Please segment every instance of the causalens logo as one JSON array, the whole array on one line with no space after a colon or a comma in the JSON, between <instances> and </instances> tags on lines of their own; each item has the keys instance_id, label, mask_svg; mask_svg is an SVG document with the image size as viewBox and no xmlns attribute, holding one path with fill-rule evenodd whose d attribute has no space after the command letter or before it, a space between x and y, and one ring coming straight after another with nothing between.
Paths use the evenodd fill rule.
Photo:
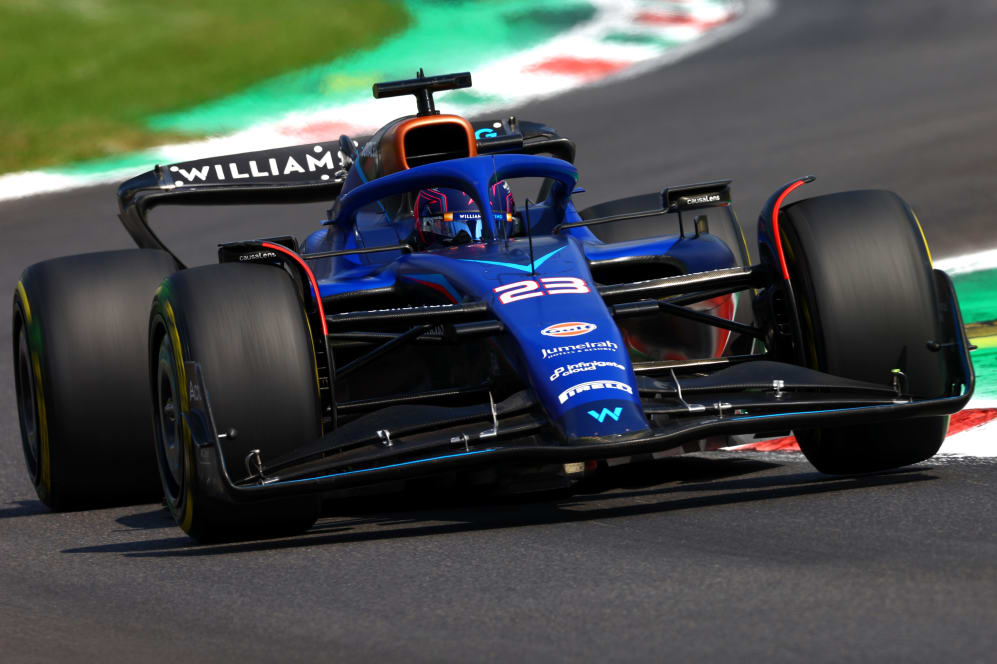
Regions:
<instances>
[{"instance_id":1,"label":"causalens logo","mask_svg":"<svg viewBox=\"0 0 997 664\"><path fill-rule=\"evenodd\" d=\"M565 322L548 326L541 331L541 335L552 337L571 337L584 335L598 328L595 324L584 322Z\"/></svg>"},{"instance_id":2,"label":"causalens logo","mask_svg":"<svg viewBox=\"0 0 997 664\"><path fill-rule=\"evenodd\" d=\"M571 398L580 393L592 390L610 389L623 391L629 394L633 395L633 389L627 384L619 381L607 380L598 380L579 384L567 389L560 394L558 398L560 403L563 404Z\"/></svg>"},{"instance_id":3,"label":"causalens logo","mask_svg":"<svg viewBox=\"0 0 997 664\"><path fill-rule=\"evenodd\" d=\"M618 421L622 411L622 407L617 407L612 410L604 407L600 413L592 410L586 412L600 423L603 423L606 417L610 417L614 421Z\"/></svg>"}]
</instances>

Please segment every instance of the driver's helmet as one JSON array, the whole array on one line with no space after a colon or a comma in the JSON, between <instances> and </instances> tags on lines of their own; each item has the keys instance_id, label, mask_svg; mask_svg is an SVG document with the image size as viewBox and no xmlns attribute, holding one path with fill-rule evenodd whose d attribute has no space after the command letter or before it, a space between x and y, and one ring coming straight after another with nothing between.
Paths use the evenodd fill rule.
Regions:
<instances>
[{"instance_id":1,"label":"driver's helmet","mask_svg":"<svg viewBox=\"0 0 997 664\"><path fill-rule=\"evenodd\" d=\"M413 206L416 239L426 246L439 244L446 245L464 244L481 241L484 226L477 206L472 198L461 190L445 188L423 189L416 196ZM505 181L499 181L490 188L489 194L490 204L497 229L502 224L508 224L509 230L514 220L515 205L512 193Z\"/></svg>"}]
</instances>

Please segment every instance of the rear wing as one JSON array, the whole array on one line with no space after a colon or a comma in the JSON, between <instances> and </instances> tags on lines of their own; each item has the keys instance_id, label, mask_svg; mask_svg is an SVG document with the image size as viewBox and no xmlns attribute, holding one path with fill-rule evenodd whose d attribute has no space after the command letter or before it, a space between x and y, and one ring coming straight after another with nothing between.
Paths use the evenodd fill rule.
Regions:
<instances>
[{"instance_id":1,"label":"rear wing","mask_svg":"<svg viewBox=\"0 0 997 664\"><path fill-rule=\"evenodd\" d=\"M181 205L254 204L332 200L341 192L347 170L336 141L331 141L183 162L165 166L157 165L153 170L127 180L117 191L121 222L139 247L169 250L149 227L148 212L159 205Z\"/></svg>"},{"instance_id":2,"label":"rear wing","mask_svg":"<svg viewBox=\"0 0 997 664\"><path fill-rule=\"evenodd\" d=\"M159 205L217 205L332 202L340 193L352 162L339 148L339 141L328 141L156 166L153 170L127 180L118 188L119 216L125 228L139 247L161 249L173 254L153 232L148 223L148 212ZM472 121L479 154L502 153L550 154L573 163L575 153L574 143L558 135L553 129L542 124L518 120L513 116L500 120ZM352 140L361 148L372 137L363 135Z\"/></svg>"}]
</instances>

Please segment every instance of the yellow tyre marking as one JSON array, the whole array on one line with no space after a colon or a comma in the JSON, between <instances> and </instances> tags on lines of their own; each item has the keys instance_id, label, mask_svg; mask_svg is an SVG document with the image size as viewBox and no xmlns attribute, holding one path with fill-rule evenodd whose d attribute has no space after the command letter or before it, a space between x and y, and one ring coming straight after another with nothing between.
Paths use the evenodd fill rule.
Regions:
<instances>
[{"instance_id":1,"label":"yellow tyre marking","mask_svg":"<svg viewBox=\"0 0 997 664\"><path fill-rule=\"evenodd\" d=\"M32 316L29 302L23 282L19 281L16 288L26 320L25 324L28 329L26 333L35 381L35 395L38 413L40 448L40 481L42 485L51 496L52 491L51 478L51 455L48 426L39 355L32 346L31 339L31 332Z\"/></svg>"},{"instance_id":2,"label":"yellow tyre marking","mask_svg":"<svg viewBox=\"0 0 997 664\"><path fill-rule=\"evenodd\" d=\"M27 325L30 325L32 320L31 312L23 282L19 281L16 287L17 293L19 294L26 318Z\"/></svg>"},{"instance_id":3,"label":"yellow tyre marking","mask_svg":"<svg viewBox=\"0 0 997 664\"><path fill-rule=\"evenodd\" d=\"M190 431L187 427L185 418L182 418L183 443L185 451L184 467L184 508L180 526L185 532L189 532L193 524L194 515L193 510L193 485L195 481L194 460L194 453ZM167 321L167 331L171 338L178 383L177 388L182 413L189 413L189 398L181 345L174 312L171 304L167 299L163 305Z\"/></svg>"},{"instance_id":4,"label":"yellow tyre marking","mask_svg":"<svg viewBox=\"0 0 997 664\"><path fill-rule=\"evenodd\" d=\"M923 229L919 221L915 212L911 208L911 214L915 222L920 233L925 250L929 259L929 263L933 269L933 262L931 252L925 237Z\"/></svg>"},{"instance_id":5,"label":"yellow tyre marking","mask_svg":"<svg viewBox=\"0 0 997 664\"><path fill-rule=\"evenodd\" d=\"M40 362L38 356L34 351L30 351L32 360L33 370L35 375L36 395L39 423L40 451L40 481L50 495L52 491L51 480L51 457L45 401L42 387Z\"/></svg>"},{"instance_id":6,"label":"yellow tyre marking","mask_svg":"<svg viewBox=\"0 0 997 664\"><path fill-rule=\"evenodd\" d=\"M164 304L164 310L166 314L168 331L174 348L174 356L179 384L178 387L181 405L182 408L185 412L189 410L189 399L186 388L187 386L179 335L175 319L175 315L170 302L166 301Z\"/></svg>"}]
</instances>

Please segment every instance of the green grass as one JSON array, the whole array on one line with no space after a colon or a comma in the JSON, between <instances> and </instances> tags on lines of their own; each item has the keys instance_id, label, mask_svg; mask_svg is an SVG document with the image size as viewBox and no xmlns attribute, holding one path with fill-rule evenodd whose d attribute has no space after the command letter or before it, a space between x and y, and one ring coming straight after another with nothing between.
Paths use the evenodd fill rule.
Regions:
<instances>
[{"instance_id":1,"label":"green grass","mask_svg":"<svg viewBox=\"0 0 997 664\"><path fill-rule=\"evenodd\" d=\"M295 69L328 61L350 51L369 47L406 26L410 18L400 0L280 0L170 0L0 0L0 173L62 164L193 137L153 131L144 126L144 119L153 114L177 110L244 89L255 82Z\"/></svg>"}]
</instances>

